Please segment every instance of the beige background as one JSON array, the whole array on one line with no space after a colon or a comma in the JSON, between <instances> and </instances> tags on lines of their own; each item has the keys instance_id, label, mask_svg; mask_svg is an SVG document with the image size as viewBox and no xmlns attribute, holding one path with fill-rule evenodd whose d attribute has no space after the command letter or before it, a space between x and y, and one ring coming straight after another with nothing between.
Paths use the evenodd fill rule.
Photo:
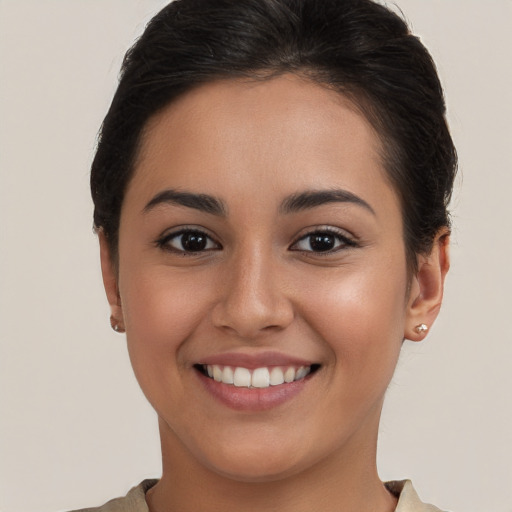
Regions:
<instances>
[{"instance_id":1,"label":"beige background","mask_svg":"<svg viewBox=\"0 0 512 512\"><path fill-rule=\"evenodd\" d=\"M91 203L88 192L88 172L96 133L112 95L122 55L153 13L165 3L161 0L0 0L0 232L1 248L0 279L0 509L5 512L49 512L97 504L122 493L143 478L160 474L159 451L155 417L133 379L122 337L112 333L100 280L96 240L91 229ZM512 265L510 261L512 249L512 0L398 0L401 7L433 54L445 86L452 130L459 149L462 175L453 203L455 225L452 270L448 279L445 304L440 318L426 342L420 345L406 344L399 367L391 385L381 428L380 468L383 479L412 477L423 499L456 512L512 512Z\"/></svg>"}]
</instances>

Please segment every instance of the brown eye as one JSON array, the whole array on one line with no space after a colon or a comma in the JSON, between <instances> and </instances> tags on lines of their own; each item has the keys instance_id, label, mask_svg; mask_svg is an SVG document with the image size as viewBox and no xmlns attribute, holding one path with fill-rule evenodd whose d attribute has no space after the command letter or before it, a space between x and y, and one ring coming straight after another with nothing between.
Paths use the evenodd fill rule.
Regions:
<instances>
[{"instance_id":1,"label":"brown eye","mask_svg":"<svg viewBox=\"0 0 512 512\"><path fill-rule=\"evenodd\" d=\"M186 253L194 253L217 249L221 249L220 245L205 233L198 230L180 230L179 232L171 233L167 235L158 241L158 246L172 251Z\"/></svg>"},{"instance_id":2,"label":"brown eye","mask_svg":"<svg viewBox=\"0 0 512 512\"><path fill-rule=\"evenodd\" d=\"M315 234L308 237L308 241L309 245L313 251L318 252L322 252L331 250L335 247L336 243L336 237L331 234Z\"/></svg>"},{"instance_id":3,"label":"brown eye","mask_svg":"<svg viewBox=\"0 0 512 512\"><path fill-rule=\"evenodd\" d=\"M348 247L355 247L356 243L352 240L341 234L336 232L326 231L317 231L308 234L297 241L290 249L307 252L322 253L335 252L338 250Z\"/></svg>"},{"instance_id":4,"label":"brown eye","mask_svg":"<svg viewBox=\"0 0 512 512\"><path fill-rule=\"evenodd\" d=\"M205 235L198 233L189 233L185 234L182 234L179 238L181 244L184 250L193 252L196 251L202 251L207 247L208 239Z\"/></svg>"}]
</instances>

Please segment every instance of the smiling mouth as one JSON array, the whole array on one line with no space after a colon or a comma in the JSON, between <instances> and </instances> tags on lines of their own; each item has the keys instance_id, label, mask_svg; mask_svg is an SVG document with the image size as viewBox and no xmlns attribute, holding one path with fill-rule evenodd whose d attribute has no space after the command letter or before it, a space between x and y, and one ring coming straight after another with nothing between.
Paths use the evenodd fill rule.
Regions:
<instances>
[{"instance_id":1,"label":"smiling mouth","mask_svg":"<svg viewBox=\"0 0 512 512\"><path fill-rule=\"evenodd\" d=\"M206 377L211 379L217 382L241 388L255 388L260 389L287 384L301 380L314 373L320 368L320 364L313 364L309 366L283 366L263 367L257 368L252 370L244 367L238 367L218 365L197 364L193 366Z\"/></svg>"}]
</instances>

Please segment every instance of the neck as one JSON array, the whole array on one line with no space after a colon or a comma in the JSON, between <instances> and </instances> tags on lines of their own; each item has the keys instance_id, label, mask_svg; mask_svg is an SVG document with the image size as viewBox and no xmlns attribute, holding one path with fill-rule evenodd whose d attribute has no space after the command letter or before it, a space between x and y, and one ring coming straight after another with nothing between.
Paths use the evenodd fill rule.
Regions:
<instances>
[{"instance_id":1,"label":"neck","mask_svg":"<svg viewBox=\"0 0 512 512\"><path fill-rule=\"evenodd\" d=\"M335 453L303 471L283 477L254 482L241 481L222 475L200 463L168 430L168 426L160 424L163 461L163 474L161 480L145 496L151 512L190 512L200 510L204 512L274 511L285 512L310 512L317 509L326 512L360 512L364 511L391 512L395 510L396 500L384 487L378 476L376 466L376 433L372 443L360 444L356 438L340 453Z\"/></svg>"}]
</instances>

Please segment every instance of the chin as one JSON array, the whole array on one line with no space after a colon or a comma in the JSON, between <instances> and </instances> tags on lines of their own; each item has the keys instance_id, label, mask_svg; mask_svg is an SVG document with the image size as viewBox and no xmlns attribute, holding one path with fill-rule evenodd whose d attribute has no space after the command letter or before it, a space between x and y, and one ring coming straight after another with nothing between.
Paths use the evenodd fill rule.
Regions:
<instances>
[{"instance_id":1,"label":"chin","mask_svg":"<svg viewBox=\"0 0 512 512\"><path fill-rule=\"evenodd\" d=\"M204 465L214 472L226 478L237 481L250 483L254 483L278 481L300 472L302 467L297 456L296 450L291 450L284 446L279 450L270 449L267 445L263 450L261 444L254 444L249 448L245 446L241 446L236 449L229 447L221 452L217 452L214 456L202 461Z\"/></svg>"}]
</instances>

